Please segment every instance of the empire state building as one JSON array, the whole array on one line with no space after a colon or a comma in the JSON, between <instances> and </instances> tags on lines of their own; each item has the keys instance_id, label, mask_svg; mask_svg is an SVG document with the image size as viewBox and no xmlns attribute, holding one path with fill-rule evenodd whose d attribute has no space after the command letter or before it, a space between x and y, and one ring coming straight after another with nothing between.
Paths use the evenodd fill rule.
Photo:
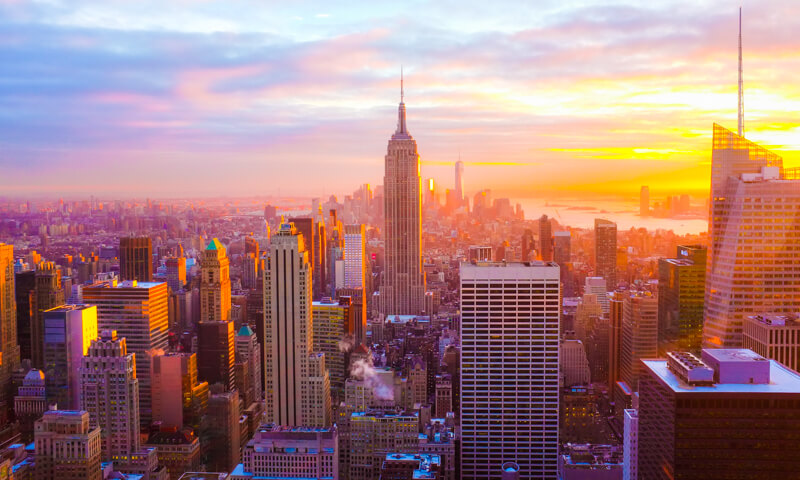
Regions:
<instances>
[{"instance_id":1,"label":"empire state building","mask_svg":"<svg viewBox=\"0 0 800 480\"><path fill-rule=\"evenodd\" d=\"M422 267L421 246L421 180L419 166L419 158L416 142L407 130L405 105L403 101L402 76L401 79L401 101L399 105L397 128L388 143L388 150L385 159L384 193L385 197L385 278L380 290L381 305L383 314L420 315L424 308L425 279Z\"/></svg>"}]
</instances>

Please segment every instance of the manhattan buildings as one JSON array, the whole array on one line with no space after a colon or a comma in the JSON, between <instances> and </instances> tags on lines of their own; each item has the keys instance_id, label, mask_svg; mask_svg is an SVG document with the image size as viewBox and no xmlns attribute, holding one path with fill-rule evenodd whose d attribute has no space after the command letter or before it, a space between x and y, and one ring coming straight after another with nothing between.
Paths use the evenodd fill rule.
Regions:
<instances>
[{"instance_id":1,"label":"manhattan buildings","mask_svg":"<svg viewBox=\"0 0 800 480\"><path fill-rule=\"evenodd\" d=\"M88 354L90 343L98 337L97 318L97 310L96 306L76 305L65 305L48 310L43 313L45 329L44 336L44 348L45 374L48 403L57 405L62 409L80 409L81 380L79 372L84 355Z\"/></svg>"},{"instance_id":2,"label":"manhattan buildings","mask_svg":"<svg viewBox=\"0 0 800 480\"><path fill-rule=\"evenodd\" d=\"M520 465L521 479L555 478L557 474L558 453L559 381L559 335L560 277L558 265L551 263L537 262L527 263L474 262L461 264L461 313L462 331L461 386L462 464L461 479L500 479L500 465L509 460Z\"/></svg>"},{"instance_id":3,"label":"manhattan buildings","mask_svg":"<svg viewBox=\"0 0 800 480\"><path fill-rule=\"evenodd\" d=\"M702 341L703 318L707 248L700 245L679 245L675 258L659 259L658 309L659 337L660 351L675 350L699 352Z\"/></svg>"},{"instance_id":4,"label":"manhattan buildings","mask_svg":"<svg viewBox=\"0 0 800 480\"><path fill-rule=\"evenodd\" d=\"M12 373L20 363L20 350L17 339L17 325L16 316L14 263L13 246L0 242L0 424L7 424L12 404Z\"/></svg>"},{"instance_id":5,"label":"manhattan buildings","mask_svg":"<svg viewBox=\"0 0 800 480\"><path fill-rule=\"evenodd\" d=\"M421 184L417 146L416 142L408 131L406 124L406 111L401 87L401 101L399 105L397 128L388 143L388 150L385 159L384 193L385 197L385 229L384 233L385 253L385 273L384 282L380 289L381 312L385 315L395 314L420 315L424 309L425 279L422 263L421 250L422 217L421 212Z\"/></svg>"},{"instance_id":6,"label":"manhattan buildings","mask_svg":"<svg viewBox=\"0 0 800 480\"><path fill-rule=\"evenodd\" d=\"M101 432L99 427L90 427L89 413L85 411L63 411L54 410L45 412L41 419L36 422L35 431L35 479L84 480L99 480L103 479L101 467Z\"/></svg>"},{"instance_id":7,"label":"manhattan buildings","mask_svg":"<svg viewBox=\"0 0 800 480\"><path fill-rule=\"evenodd\" d=\"M608 289L612 291L616 289L617 245L617 227L616 223L603 219L595 219L594 225L595 237L595 276L604 278Z\"/></svg>"}]
</instances>

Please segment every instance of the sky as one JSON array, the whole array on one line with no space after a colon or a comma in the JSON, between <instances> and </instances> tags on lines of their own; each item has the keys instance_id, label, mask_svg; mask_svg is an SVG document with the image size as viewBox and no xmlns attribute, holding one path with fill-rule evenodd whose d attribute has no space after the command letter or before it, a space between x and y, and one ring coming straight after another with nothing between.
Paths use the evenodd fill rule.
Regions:
<instances>
[{"instance_id":1,"label":"sky","mask_svg":"<svg viewBox=\"0 0 800 480\"><path fill-rule=\"evenodd\" d=\"M0 0L0 195L101 195L119 198L242 195L317 196L350 193L363 183L381 185L387 142L396 125L401 65L404 71L409 130L418 142L422 177L433 177L440 190L453 187L453 161L464 160L467 193L490 187L496 197L628 195L649 184L652 194L677 193L708 194L712 123L736 130L738 2L698 0L631 2L549 0L329 2L242 0L37 0ZM743 1L745 136L781 154L788 166L800 166L800 35L800 3L795 0Z\"/></svg>"}]
</instances>

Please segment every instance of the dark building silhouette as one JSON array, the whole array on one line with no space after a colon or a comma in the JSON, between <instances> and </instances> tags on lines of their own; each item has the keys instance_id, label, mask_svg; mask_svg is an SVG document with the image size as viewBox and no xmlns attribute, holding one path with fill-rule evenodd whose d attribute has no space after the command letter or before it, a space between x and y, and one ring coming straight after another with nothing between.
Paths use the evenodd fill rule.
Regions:
<instances>
[{"instance_id":1,"label":"dark building silhouette","mask_svg":"<svg viewBox=\"0 0 800 480\"><path fill-rule=\"evenodd\" d=\"M120 276L121 280L135 280L144 282L148 282L152 281L153 274L152 243L150 237L122 237L120 240Z\"/></svg>"}]
</instances>

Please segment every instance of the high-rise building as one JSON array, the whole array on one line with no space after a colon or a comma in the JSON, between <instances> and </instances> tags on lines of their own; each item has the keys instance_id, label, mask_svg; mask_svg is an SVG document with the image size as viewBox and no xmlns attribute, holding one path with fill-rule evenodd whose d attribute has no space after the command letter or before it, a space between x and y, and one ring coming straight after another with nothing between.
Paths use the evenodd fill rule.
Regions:
<instances>
[{"instance_id":1,"label":"high-rise building","mask_svg":"<svg viewBox=\"0 0 800 480\"><path fill-rule=\"evenodd\" d=\"M761 479L792 478L800 469L800 451L795 448L800 421L797 414L800 403L800 375L773 360L768 360L747 349L704 349L700 359L688 353L669 352L667 360L644 360L639 392L638 427L638 478L657 480L668 479L731 479L736 478Z\"/></svg>"},{"instance_id":2,"label":"high-rise building","mask_svg":"<svg viewBox=\"0 0 800 480\"><path fill-rule=\"evenodd\" d=\"M642 367L641 360L649 358L658 358L658 299L649 292L639 292L633 291L624 297L620 353L620 378L635 390L637 387Z\"/></svg>"},{"instance_id":3,"label":"high-rise building","mask_svg":"<svg viewBox=\"0 0 800 480\"><path fill-rule=\"evenodd\" d=\"M61 270L52 262L42 262L38 265L35 275L35 285L32 300L32 310L30 330L31 334L31 358L33 367L44 369L44 356L43 352L44 342L44 311L64 304L65 295L62 286Z\"/></svg>"},{"instance_id":4,"label":"high-rise building","mask_svg":"<svg viewBox=\"0 0 800 480\"><path fill-rule=\"evenodd\" d=\"M762 314L748 317L745 321L743 329L743 348L749 349L766 358L773 359L794 370L800 372L800 321L796 314Z\"/></svg>"},{"instance_id":5,"label":"high-rise building","mask_svg":"<svg viewBox=\"0 0 800 480\"><path fill-rule=\"evenodd\" d=\"M19 364L20 360L20 350L17 339L17 327L15 293L15 284L13 246L0 242L0 424L7 424L12 403L12 374Z\"/></svg>"},{"instance_id":6,"label":"high-rise building","mask_svg":"<svg viewBox=\"0 0 800 480\"><path fill-rule=\"evenodd\" d=\"M609 350L608 354L609 374L608 385L612 387L621 380L620 373L620 364L623 326L624 302L624 293L617 291L609 299Z\"/></svg>"},{"instance_id":7,"label":"high-rise building","mask_svg":"<svg viewBox=\"0 0 800 480\"><path fill-rule=\"evenodd\" d=\"M304 242L304 247L307 254L311 272L309 281L312 282L312 299L314 298L313 283L313 277L316 273L314 269L316 264L316 258L315 254L317 250L315 243L316 237L316 230L314 219L309 217L294 217L288 219L288 223L293 224L298 232L302 234Z\"/></svg>"},{"instance_id":8,"label":"high-rise building","mask_svg":"<svg viewBox=\"0 0 800 480\"><path fill-rule=\"evenodd\" d=\"M89 352L90 343L98 337L97 318L97 310L96 306L76 305L64 305L43 312L45 330L44 335L44 351L45 373L48 403L57 404L59 408L70 410L80 408L81 379L79 370L83 357Z\"/></svg>"},{"instance_id":9,"label":"high-rise building","mask_svg":"<svg viewBox=\"0 0 800 480\"><path fill-rule=\"evenodd\" d=\"M213 393L209 399L207 420L208 424L206 431L207 436L204 443L210 444L208 455L209 461L207 465L210 471L222 471L231 472L240 461L240 450L239 397L237 392Z\"/></svg>"},{"instance_id":10,"label":"high-rise building","mask_svg":"<svg viewBox=\"0 0 800 480\"><path fill-rule=\"evenodd\" d=\"M98 324L98 331L116 331L119 337L125 337L128 350L136 355L136 376L139 382L140 419L143 426L148 426L152 417L151 362L152 356L162 353L168 346L168 288L166 283L127 281L119 283L113 281L99 283L83 288L84 303L97 306Z\"/></svg>"},{"instance_id":11,"label":"high-rise building","mask_svg":"<svg viewBox=\"0 0 800 480\"><path fill-rule=\"evenodd\" d=\"M200 421L208 406L209 387L207 382L200 382L198 374L197 357L195 353L186 353L182 352L153 356L152 399L153 422L161 422L162 427L179 429L185 426L190 426L196 429L200 425Z\"/></svg>"},{"instance_id":12,"label":"high-rise building","mask_svg":"<svg viewBox=\"0 0 800 480\"><path fill-rule=\"evenodd\" d=\"M623 452L623 480L638 480L638 411L635 409L624 409Z\"/></svg>"},{"instance_id":13,"label":"high-rise building","mask_svg":"<svg viewBox=\"0 0 800 480\"><path fill-rule=\"evenodd\" d=\"M594 223L595 243L595 276L604 278L606 281L606 287L611 291L615 290L617 285L616 274L617 258L617 227L616 223L603 219L597 218Z\"/></svg>"},{"instance_id":14,"label":"high-rise building","mask_svg":"<svg viewBox=\"0 0 800 480\"><path fill-rule=\"evenodd\" d=\"M560 297L559 267L553 263L462 263L460 273L462 346L460 399L462 434L461 479L500 479L499 465L508 460L520 464L521 478L555 478L557 474L558 454L559 380L559 319ZM497 352L503 352L502 360L489 360Z\"/></svg>"},{"instance_id":15,"label":"high-rise building","mask_svg":"<svg viewBox=\"0 0 800 480\"><path fill-rule=\"evenodd\" d=\"M344 240L345 247L344 254L345 267L344 276L344 284L345 288L359 288L364 289L366 285L367 262L366 255L366 241L365 228L363 224L356 225L344 225Z\"/></svg>"},{"instance_id":16,"label":"high-rise building","mask_svg":"<svg viewBox=\"0 0 800 480\"><path fill-rule=\"evenodd\" d=\"M571 235L569 231L556 231L553 235L553 261L559 264L563 271L565 269L565 264L571 262Z\"/></svg>"},{"instance_id":17,"label":"high-rise building","mask_svg":"<svg viewBox=\"0 0 800 480\"><path fill-rule=\"evenodd\" d=\"M800 309L800 298L796 293L800 285L800 276L796 267L800 262L800 252L794 249L796 228L793 222L794 214L800 206L800 180L788 170L782 175L782 158L715 124L712 163L709 264L706 279L705 302L704 345L712 347L740 347L742 340L742 325L747 316L762 313L793 313Z\"/></svg>"},{"instance_id":18,"label":"high-rise building","mask_svg":"<svg viewBox=\"0 0 800 480\"><path fill-rule=\"evenodd\" d=\"M553 244L552 227L551 222L547 216L548 215L542 215L539 220L539 233L540 255L542 261L548 262L553 261Z\"/></svg>"},{"instance_id":19,"label":"high-rise building","mask_svg":"<svg viewBox=\"0 0 800 480\"><path fill-rule=\"evenodd\" d=\"M706 247L699 245L679 245L677 249L677 257L670 259L659 259L658 309L659 321L659 342L661 351L674 350L699 352L702 344L703 316L706 267Z\"/></svg>"},{"instance_id":20,"label":"high-rise building","mask_svg":"<svg viewBox=\"0 0 800 480\"><path fill-rule=\"evenodd\" d=\"M608 314L609 310L609 299L607 293L609 289L606 279L599 277L586 277L584 287L584 301L586 301L586 294L594 294L596 302L601 306L601 310L603 314Z\"/></svg>"},{"instance_id":21,"label":"high-rise building","mask_svg":"<svg viewBox=\"0 0 800 480\"><path fill-rule=\"evenodd\" d=\"M398 111L398 121L396 130L389 141L385 164L384 188L385 194L385 228L384 233L385 255L385 271L384 282L380 289L382 313L420 315L424 309L425 279L422 263L421 250L421 185L419 159L416 142L407 130L405 105L403 100L401 79L401 100Z\"/></svg>"},{"instance_id":22,"label":"high-rise building","mask_svg":"<svg viewBox=\"0 0 800 480\"><path fill-rule=\"evenodd\" d=\"M186 259L183 253L183 248L180 246L178 247L179 253L176 257L170 257L165 260L167 284L172 292L177 292L184 288L187 279L186 276Z\"/></svg>"},{"instance_id":23,"label":"high-rise building","mask_svg":"<svg viewBox=\"0 0 800 480\"><path fill-rule=\"evenodd\" d=\"M38 312L34 312L35 270L25 270L14 273L14 280L15 290L14 294L16 301L16 327L17 341L20 350L19 359L33 359L31 349L32 345L31 332L32 322ZM0 244L0 252L4 248L4 244ZM4 253L0 253L1 259ZM6 248L11 247L9 244Z\"/></svg>"},{"instance_id":24,"label":"high-rise building","mask_svg":"<svg viewBox=\"0 0 800 480\"><path fill-rule=\"evenodd\" d=\"M81 382L81 408L89 413L91 426L100 428L101 432L103 459L123 463L129 462L133 454L140 452L139 388L136 372L136 359L134 354L128 352L125 338L118 338L116 332L105 330L91 344L87 356L83 357L80 370Z\"/></svg>"},{"instance_id":25,"label":"high-rise building","mask_svg":"<svg viewBox=\"0 0 800 480\"><path fill-rule=\"evenodd\" d=\"M200 259L201 273L200 290L201 322L230 321L231 309L231 292L229 260L225 248L218 239L213 238L204 251Z\"/></svg>"},{"instance_id":26,"label":"high-rise building","mask_svg":"<svg viewBox=\"0 0 800 480\"><path fill-rule=\"evenodd\" d=\"M230 475L229 480L251 480L259 478L269 478L315 480L339 480L339 452L337 428L280 427L273 424L263 424L257 431L253 437L243 448L242 463L237 466Z\"/></svg>"},{"instance_id":27,"label":"high-rise building","mask_svg":"<svg viewBox=\"0 0 800 480\"><path fill-rule=\"evenodd\" d=\"M398 412L392 409L376 409L351 414L349 422L350 436L350 455L349 472L340 472L342 478L348 478L352 480L373 480L380 477L380 469L387 453L411 453L417 448L419 432L419 417L417 413L403 412Z\"/></svg>"},{"instance_id":28,"label":"high-rise building","mask_svg":"<svg viewBox=\"0 0 800 480\"><path fill-rule=\"evenodd\" d=\"M580 340L574 339L563 339L560 347L561 369L564 377L563 386L586 385L590 384L590 375L589 364L584 346Z\"/></svg>"},{"instance_id":29,"label":"high-rise building","mask_svg":"<svg viewBox=\"0 0 800 480\"><path fill-rule=\"evenodd\" d=\"M263 399L263 379L261 355L261 347L257 340L256 333L247 325L243 325L237 333L235 339L235 354L237 367L246 363L247 368L242 370L241 380L238 369L236 374L237 389L244 402L245 408L253 402L261 402ZM237 386L241 384L244 388Z\"/></svg>"},{"instance_id":30,"label":"high-rise building","mask_svg":"<svg viewBox=\"0 0 800 480\"><path fill-rule=\"evenodd\" d=\"M344 392L344 384L347 374L347 366L345 362L345 351L341 348L344 343L349 342L355 344L354 320L355 316L352 306L350 297L342 297L337 302L327 297L318 302L313 302L312 307L313 335L313 351L325 353L325 361L330 379L331 393L336 400L342 400Z\"/></svg>"},{"instance_id":31,"label":"high-rise building","mask_svg":"<svg viewBox=\"0 0 800 480\"><path fill-rule=\"evenodd\" d=\"M135 280L141 282L151 282L153 279L153 259L152 242L149 237L121 237L119 250L120 254L120 279L124 281L131 280Z\"/></svg>"},{"instance_id":32,"label":"high-rise building","mask_svg":"<svg viewBox=\"0 0 800 480\"><path fill-rule=\"evenodd\" d=\"M205 321L198 324L198 352L197 357L199 378L211 385L218 383L227 391L235 389L235 336L234 323L230 321Z\"/></svg>"},{"instance_id":33,"label":"high-rise building","mask_svg":"<svg viewBox=\"0 0 800 480\"><path fill-rule=\"evenodd\" d=\"M463 182L464 168L464 161L458 160L455 164L455 186L454 191L457 202L461 205L465 199L465 195Z\"/></svg>"},{"instance_id":34,"label":"high-rise building","mask_svg":"<svg viewBox=\"0 0 800 480\"><path fill-rule=\"evenodd\" d=\"M259 272L259 263L260 265L259 257L254 255L251 253L246 253L242 259L242 277L241 279L243 288L252 289L257 288Z\"/></svg>"},{"instance_id":35,"label":"high-rise building","mask_svg":"<svg viewBox=\"0 0 800 480\"><path fill-rule=\"evenodd\" d=\"M90 427L89 413L85 411L66 411L52 410L47 412L35 423L35 468L34 479L39 480L102 480L101 460L102 448L100 427Z\"/></svg>"},{"instance_id":36,"label":"high-rise building","mask_svg":"<svg viewBox=\"0 0 800 480\"><path fill-rule=\"evenodd\" d=\"M650 195L649 186L641 186L640 193L640 216L642 217L649 216L650 210Z\"/></svg>"},{"instance_id":37,"label":"high-rise building","mask_svg":"<svg viewBox=\"0 0 800 480\"><path fill-rule=\"evenodd\" d=\"M264 361L265 391L268 421L282 425L325 427L330 425L331 418L330 380L325 365L324 354L313 353L313 335L311 277L311 264L305 248L305 239L291 223L284 223L273 237L263 276L264 294Z\"/></svg>"}]
</instances>

